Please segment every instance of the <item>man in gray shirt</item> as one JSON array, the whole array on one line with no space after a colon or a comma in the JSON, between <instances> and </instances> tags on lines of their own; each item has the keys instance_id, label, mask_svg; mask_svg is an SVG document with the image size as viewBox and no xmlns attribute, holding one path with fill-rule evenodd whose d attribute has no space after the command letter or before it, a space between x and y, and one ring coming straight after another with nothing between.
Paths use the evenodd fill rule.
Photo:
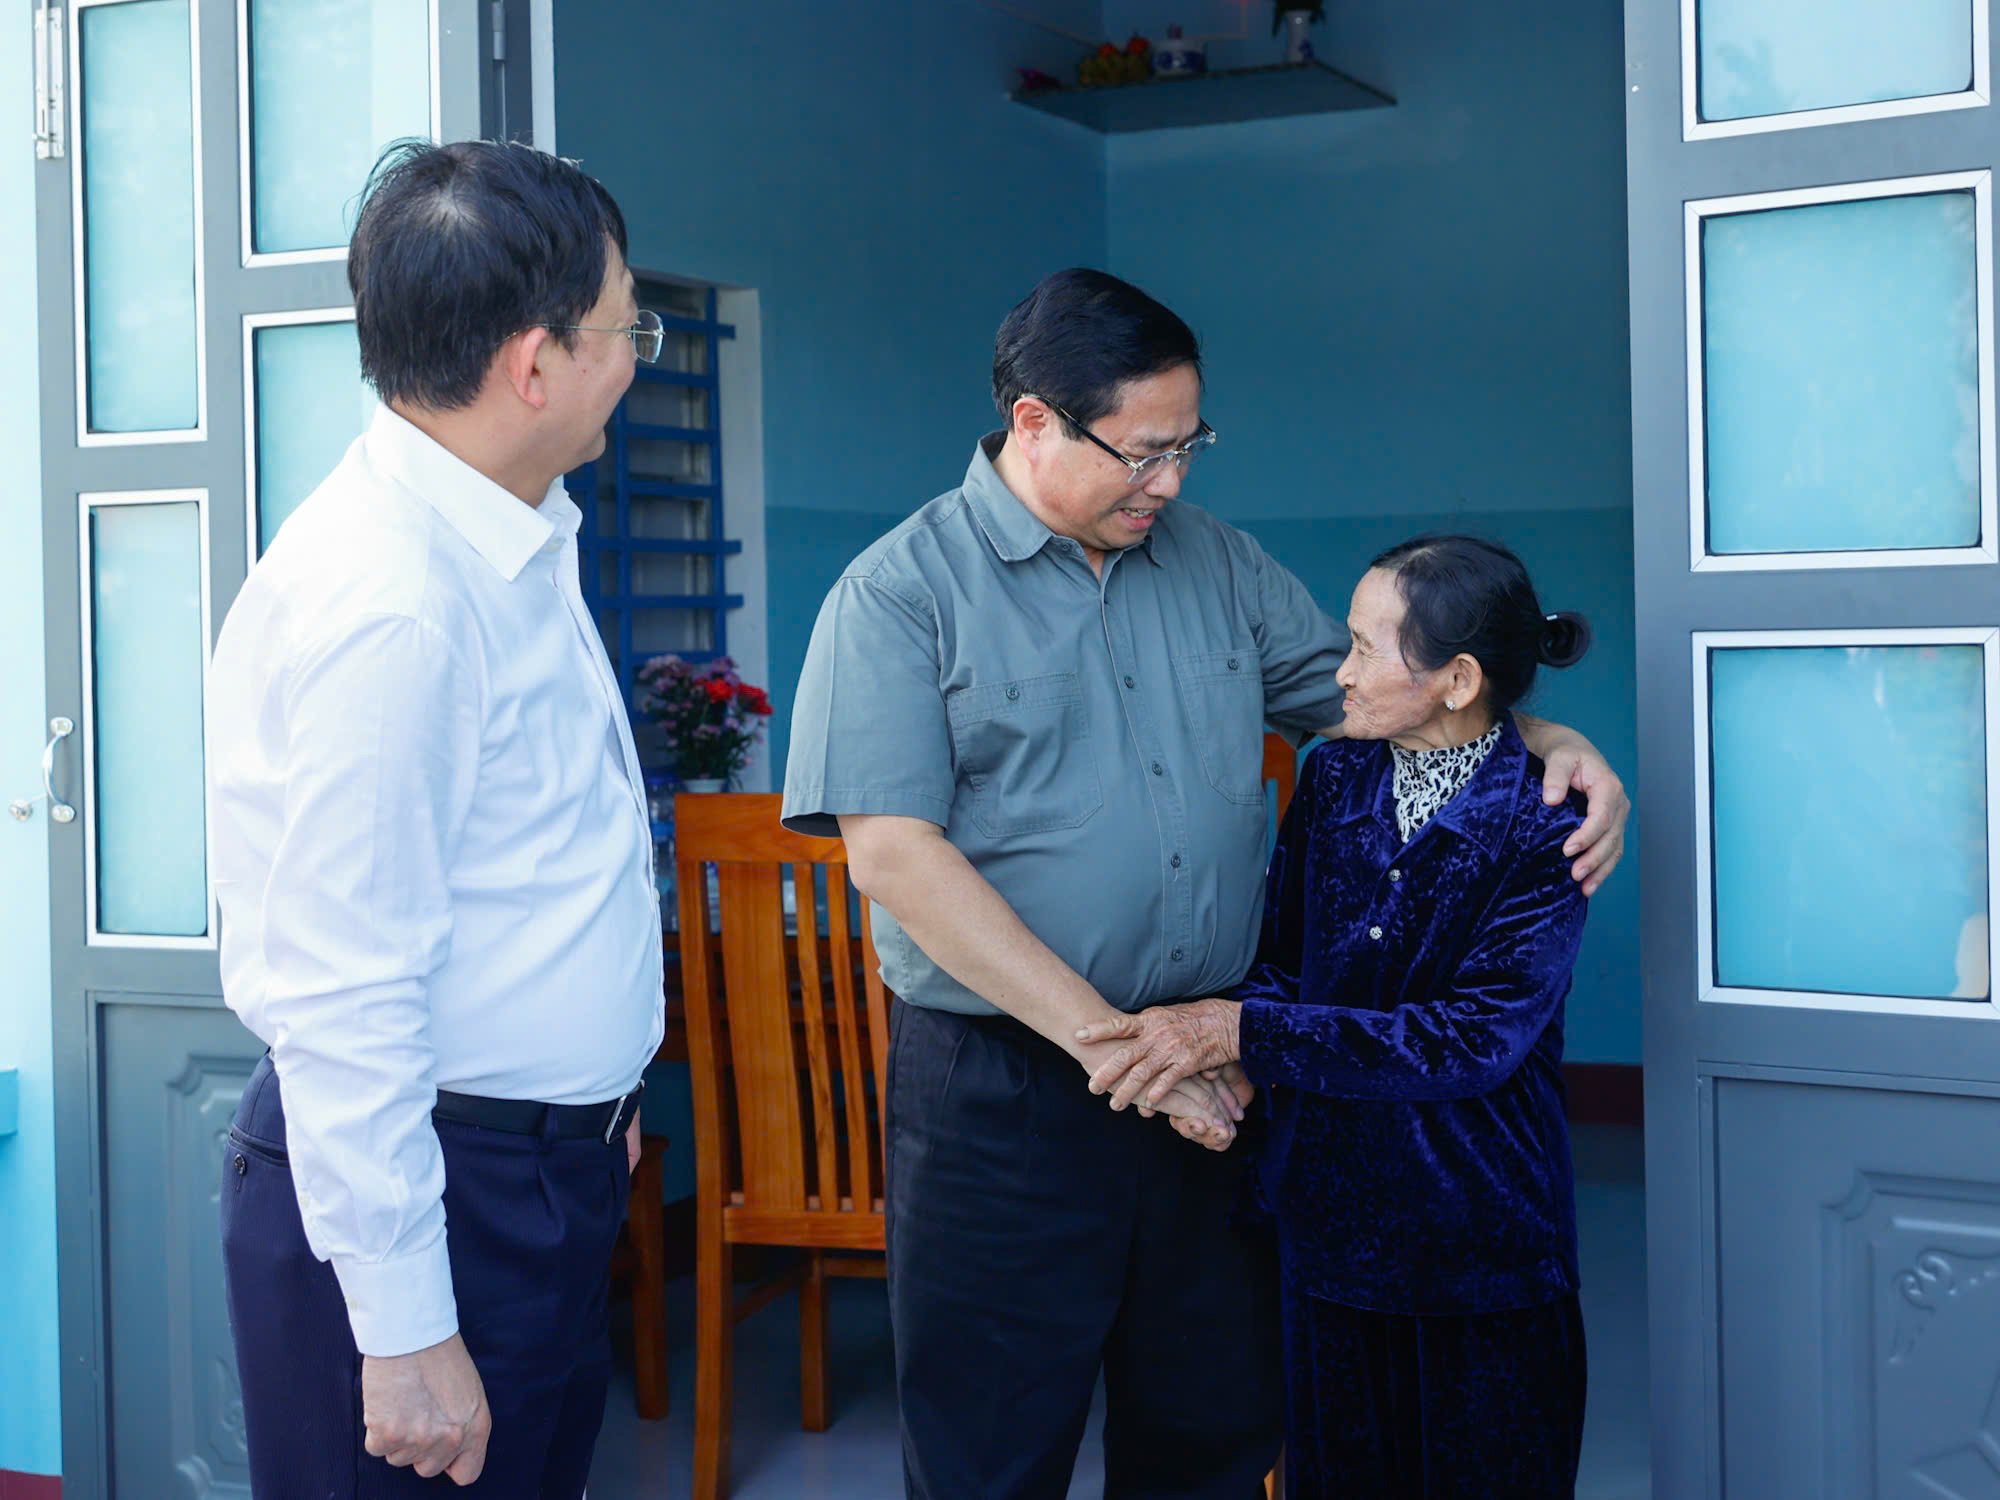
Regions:
<instances>
[{"instance_id":1,"label":"man in gray shirt","mask_svg":"<svg viewBox=\"0 0 2000 1500\"><path fill-rule=\"evenodd\" d=\"M1118 1044L1079 1045L1078 1027L1120 1012L1226 990L1246 973L1257 937L1267 823L1260 743L1267 723L1298 737L1339 731L1344 633L1253 539L1176 499L1188 465L1216 436L1202 419L1199 347L1183 320L1139 290L1098 271L1053 274L1007 317L996 342L993 391L1007 428L981 441L962 486L935 499L850 564L821 608L797 696L783 808L788 827L845 838L854 881L871 899L884 980L899 995L886 1084L890 1296L909 1495L927 1500L1064 1496L1099 1372L1105 1380L1107 1500L1173 1496L1249 1500L1276 1456L1282 1416L1272 1253L1234 1215L1245 1150L1228 1151L1250 1091L1239 1075L1188 1084L1161 1105L1200 1152L1135 1113L1112 1112L1086 1085ZM1616 776L1570 731L1522 721L1558 796L1573 782L1592 798L1576 873L1592 891L1618 860L1627 805Z\"/></svg>"}]
</instances>

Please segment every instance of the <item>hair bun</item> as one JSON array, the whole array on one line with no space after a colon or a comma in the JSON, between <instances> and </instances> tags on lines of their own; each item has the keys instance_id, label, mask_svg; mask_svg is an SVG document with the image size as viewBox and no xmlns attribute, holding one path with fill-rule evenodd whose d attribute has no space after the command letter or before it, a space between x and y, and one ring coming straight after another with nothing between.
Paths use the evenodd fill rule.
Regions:
<instances>
[{"instance_id":1,"label":"hair bun","mask_svg":"<svg viewBox=\"0 0 2000 1500\"><path fill-rule=\"evenodd\" d=\"M1586 654L1592 641L1591 629L1585 617L1572 611L1546 615L1538 652L1540 663L1558 670L1572 666Z\"/></svg>"}]
</instances>

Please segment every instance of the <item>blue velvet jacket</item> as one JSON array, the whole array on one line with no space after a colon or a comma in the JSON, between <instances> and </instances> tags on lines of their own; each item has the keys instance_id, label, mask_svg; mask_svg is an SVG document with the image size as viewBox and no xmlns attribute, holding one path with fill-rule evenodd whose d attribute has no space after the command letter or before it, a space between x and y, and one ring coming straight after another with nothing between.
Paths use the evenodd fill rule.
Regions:
<instances>
[{"instance_id":1,"label":"blue velvet jacket","mask_svg":"<svg viewBox=\"0 0 2000 1500\"><path fill-rule=\"evenodd\" d=\"M1256 1171L1260 1201L1274 1214L1288 1287L1356 1307L1406 1314L1456 1314L1535 1306L1577 1288L1572 1172L1561 1071L1563 1008L1587 908L1562 847L1582 819L1579 799L1551 807L1541 800L1541 767L1508 717L1498 743L1462 790L1404 846L1395 817L1392 753L1387 742L1328 742L1308 757L1272 859L1258 959L1240 987L1242 1061L1250 1078L1267 1090L1272 1128Z\"/></svg>"}]
</instances>

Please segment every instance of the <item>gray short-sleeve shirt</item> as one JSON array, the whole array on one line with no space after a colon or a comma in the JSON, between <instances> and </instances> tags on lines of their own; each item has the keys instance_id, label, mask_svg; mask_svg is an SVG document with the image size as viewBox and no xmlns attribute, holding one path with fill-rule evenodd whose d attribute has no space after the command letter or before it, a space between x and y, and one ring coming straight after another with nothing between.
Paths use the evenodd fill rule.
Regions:
<instances>
[{"instance_id":1,"label":"gray short-sleeve shirt","mask_svg":"<svg viewBox=\"0 0 2000 1500\"><path fill-rule=\"evenodd\" d=\"M1347 635L1253 539L1182 500L1165 505L1143 543L1105 558L1100 579L1075 541L1056 536L1007 489L990 462L1002 435L991 434L976 451L962 487L939 496L857 558L835 585L818 616L795 702L783 810L794 831L834 836L838 814L898 814L936 823L1041 940L1116 1006L1127 1009L1224 990L1247 971L1258 931L1267 822L1261 745L1265 723L1301 735L1340 720L1341 691L1334 682ZM878 905L872 915L885 983L909 1003L976 1015L996 1008L937 968Z\"/></svg>"}]
</instances>

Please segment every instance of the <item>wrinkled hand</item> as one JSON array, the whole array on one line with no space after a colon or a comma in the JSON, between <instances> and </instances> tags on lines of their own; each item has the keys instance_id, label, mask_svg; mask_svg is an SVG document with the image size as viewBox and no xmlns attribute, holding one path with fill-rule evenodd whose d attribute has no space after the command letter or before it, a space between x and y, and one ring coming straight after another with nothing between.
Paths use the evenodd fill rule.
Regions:
<instances>
[{"instance_id":1,"label":"wrinkled hand","mask_svg":"<svg viewBox=\"0 0 2000 1500\"><path fill-rule=\"evenodd\" d=\"M1256 1086L1248 1078L1239 1060L1231 1060L1218 1069L1204 1072L1203 1076L1219 1083L1229 1090L1240 1110L1246 1110L1256 1096Z\"/></svg>"},{"instance_id":2,"label":"wrinkled hand","mask_svg":"<svg viewBox=\"0 0 2000 1500\"><path fill-rule=\"evenodd\" d=\"M1111 1107L1117 1111L1136 1101L1157 1109L1161 1099L1187 1079L1237 1061L1240 1005L1215 998L1174 1005L1163 1005L1095 1023L1077 1032L1078 1041L1091 1044L1114 1040L1123 1042L1106 1062L1094 1070L1090 1084L1093 1093L1111 1092ZM1233 1085L1227 1091L1240 1119L1242 1103Z\"/></svg>"},{"instance_id":3,"label":"wrinkled hand","mask_svg":"<svg viewBox=\"0 0 2000 1500\"><path fill-rule=\"evenodd\" d=\"M409 1467L425 1479L445 1474L461 1487L475 1483L483 1468L492 1421L481 1381L459 1334L416 1353L393 1357L364 1356L362 1364L362 1401L366 1451L397 1467Z\"/></svg>"},{"instance_id":4,"label":"wrinkled hand","mask_svg":"<svg viewBox=\"0 0 2000 1500\"><path fill-rule=\"evenodd\" d=\"M1577 735L1551 750L1545 761L1544 801L1551 805L1562 802L1574 788L1588 799L1585 821L1565 845L1564 854L1573 859L1572 878L1582 883L1584 896L1593 896L1621 861L1631 803L1619 777L1590 743Z\"/></svg>"},{"instance_id":5,"label":"wrinkled hand","mask_svg":"<svg viewBox=\"0 0 2000 1500\"><path fill-rule=\"evenodd\" d=\"M1225 1092L1235 1106L1235 1118L1240 1121L1255 1095L1255 1085L1249 1081L1239 1063L1232 1062L1217 1070L1204 1071L1201 1077L1217 1085L1219 1094ZM1178 1117L1169 1118L1169 1124L1185 1138L1218 1150L1226 1148L1214 1146L1209 1140L1187 1128L1189 1123ZM1142 1104L1141 1114L1151 1113Z\"/></svg>"},{"instance_id":6,"label":"wrinkled hand","mask_svg":"<svg viewBox=\"0 0 2000 1500\"><path fill-rule=\"evenodd\" d=\"M1236 1102L1236 1118L1241 1121L1256 1096L1256 1088L1240 1062L1225 1062L1221 1066L1201 1075ZM1186 1129L1184 1120L1173 1118L1167 1121L1177 1134L1201 1146L1209 1146L1214 1150L1222 1150L1222 1146L1210 1146L1210 1142ZM1151 1114L1142 1103L1139 1114Z\"/></svg>"},{"instance_id":7,"label":"wrinkled hand","mask_svg":"<svg viewBox=\"0 0 2000 1500\"><path fill-rule=\"evenodd\" d=\"M1227 1150L1236 1137L1236 1124L1244 1115L1233 1091L1198 1077L1183 1080L1164 1092L1157 1102L1140 1106L1140 1114L1150 1117L1155 1112L1169 1116L1174 1128L1186 1138L1218 1152ZM1107 1067L1120 1049L1118 1042L1080 1043L1072 1050L1086 1070L1094 1072Z\"/></svg>"}]
</instances>

